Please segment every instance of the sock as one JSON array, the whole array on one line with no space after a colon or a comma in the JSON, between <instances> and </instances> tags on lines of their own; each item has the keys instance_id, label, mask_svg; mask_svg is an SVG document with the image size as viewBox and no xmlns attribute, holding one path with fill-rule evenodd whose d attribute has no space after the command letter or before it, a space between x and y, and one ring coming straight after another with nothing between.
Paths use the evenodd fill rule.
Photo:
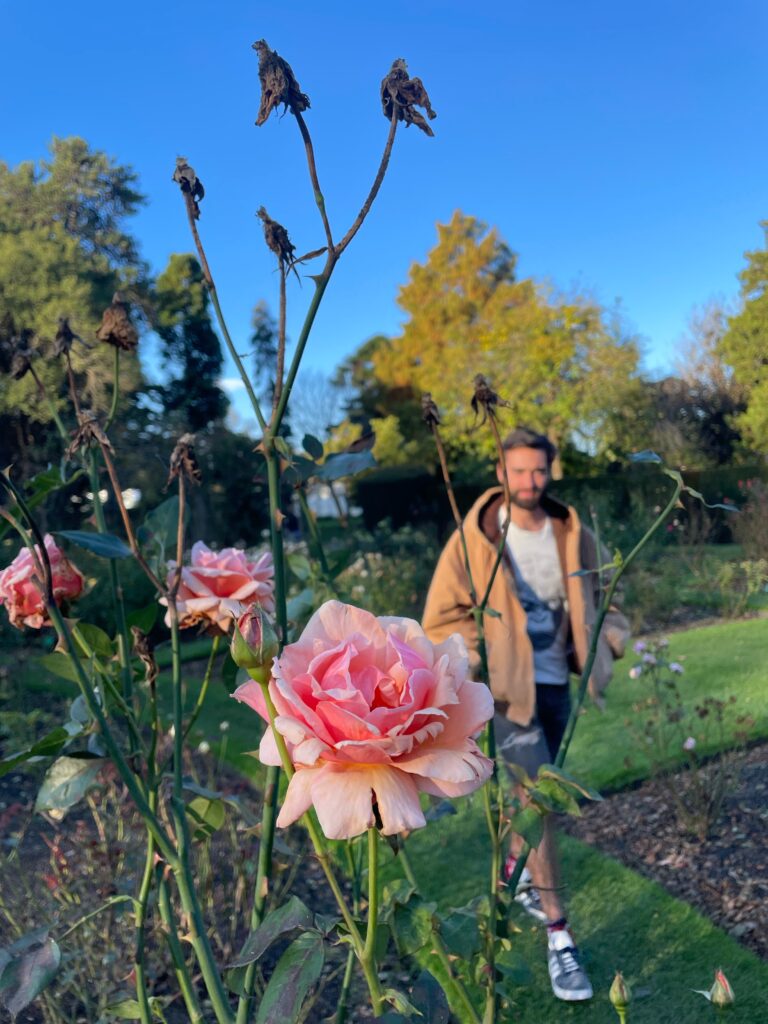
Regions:
<instances>
[{"instance_id":1,"label":"sock","mask_svg":"<svg viewBox=\"0 0 768 1024\"><path fill-rule=\"evenodd\" d=\"M517 865L517 858L514 854L510 852L507 857L504 863L502 874L504 881L508 882L512 875ZM532 881L532 877L527 867L525 867L521 874L518 884L529 883Z\"/></svg>"},{"instance_id":2,"label":"sock","mask_svg":"<svg viewBox=\"0 0 768 1024\"><path fill-rule=\"evenodd\" d=\"M568 923L566 918L562 917L548 924L547 929L548 934L551 935L556 932L568 930Z\"/></svg>"}]
</instances>

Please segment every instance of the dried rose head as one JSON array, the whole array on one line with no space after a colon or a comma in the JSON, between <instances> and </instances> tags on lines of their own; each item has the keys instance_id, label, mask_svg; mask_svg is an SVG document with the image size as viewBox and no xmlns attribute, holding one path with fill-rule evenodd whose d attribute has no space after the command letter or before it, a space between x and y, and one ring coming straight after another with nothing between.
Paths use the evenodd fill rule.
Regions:
<instances>
[{"instance_id":1,"label":"dried rose head","mask_svg":"<svg viewBox=\"0 0 768 1024\"><path fill-rule=\"evenodd\" d=\"M269 216L264 206L261 206L256 214L263 223L264 235L267 246L278 258L285 267L292 266L295 247L291 242L286 229L280 224Z\"/></svg>"},{"instance_id":2,"label":"dried rose head","mask_svg":"<svg viewBox=\"0 0 768 1024\"><path fill-rule=\"evenodd\" d=\"M310 101L307 95L302 93L290 65L267 45L266 40L260 40L252 44L252 48L257 51L259 62L259 77L261 85L261 100L256 122L257 127L264 124L273 110L282 105L288 109L295 115L299 114L310 107Z\"/></svg>"},{"instance_id":3,"label":"dried rose head","mask_svg":"<svg viewBox=\"0 0 768 1024\"><path fill-rule=\"evenodd\" d=\"M21 380L32 368L32 360L35 354L32 348L32 341L35 333L29 329L23 329L18 336L13 339L13 353L10 366L10 373L14 380Z\"/></svg>"},{"instance_id":4,"label":"dried rose head","mask_svg":"<svg viewBox=\"0 0 768 1024\"><path fill-rule=\"evenodd\" d=\"M430 393L428 392L423 394L421 398L422 418L425 423L431 428L440 424L440 417L439 410Z\"/></svg>"},{"instance_id":5,"label":"dried rose head","mask_svg":"<svg viewBox=\"0 0 768 1024\"><path fill-rule=\"evenodd\" d=\"M129 352L135 350L138 343L138 334L130 319L128 307L119 292L115 292L111 304L104 312L101 324L97 332L98 340L121 350Z\"/></svg>"},{"instance_id":6,"label":"dried rose head","mask_svg":"<svg viewBox=\"0 0 768 1024\"><path fill-rule=\"evenodd\" d=\"M406 125L414 124L428 135L433 136L433 132L422 114L415 110L416 106L422 107L430 120L437 116L431 105L427 92L419 78L409 78L406 61L400 58L394 61L390 70L381 83L381 99L384 116L390 121L394 116L397 120L405 121Z\"/></svg>"},{"instance_id":7,"label":"dried rose head","mask_svg":"<svg viewBox=\"0 0 768 1024\"><path fill-rule=\"evenodd\" d=\"M68 317L60 316L58 322L58 326L54 341L54 356L58 357L69 353L75 341L83 342L80 337L72 331L69 322Z\"/></svg>"},{"instance_id":8,"label":"dried rose head","mask_svg":"<svg viewBox=\"0 0 768 1024\"><path fill-rule=\"evenodd\" d=\"M485 423L488 418L495 416L497 407L508 407L509 403L501 398L491 387L483 374L477 374L474 379L474 392L471 401L471 406L476 418L483 411L483 418L481 423Z\"/></svg>"},{"instance_id":9,"label":"dried rose head","mask_svg":"<svg viewBox=\"0 0 768 1024\"><path fill-rule=\"evenodd\" d=\"M171 454L169 468L169 476L166 484L167 488L175 478L183 476L187 480L195 484L201 484L202 476L194 450L195 434L185 433L179 439Z\"/></svg>"},{"instance_id":10,"label":"dried rose head","mask_svg":"<svg viewBox=\"0 0 768 1024\"><path fill-rule=\"evenodd\" d=\"M200 213L199 202L205 195L204 187L185 157L179 156L176 160L176 166L172 178L180 187L185 200L194 220L199 219Z\"/></svg>"},{"instance_id":11,"label":"dried rose head","mask_svg":"<svg viewBox=\"0 0 768 1024\"><path fill-rule=\"evenodd\" d=\"M100 426L94 413L89 410L82 410L77 414L78 426L72 435L72 439L65 453L66 459L72 459L77 452L84 448L89 448L92 443L96 443L111 454L114 454L114 450L106 434Z\"/></svg>"}]
</instances>

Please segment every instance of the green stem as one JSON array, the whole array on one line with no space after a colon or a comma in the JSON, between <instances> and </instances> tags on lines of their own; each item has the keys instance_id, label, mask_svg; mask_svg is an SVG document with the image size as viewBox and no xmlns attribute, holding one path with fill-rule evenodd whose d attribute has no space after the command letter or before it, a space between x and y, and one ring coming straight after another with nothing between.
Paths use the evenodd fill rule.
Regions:
<instances>
[{"instance_id":1,"label":"green stem","mask_svg":"<svg viewBox=\"0 0 768 1024\"><path fill-rule=\"evenodd\" d=\"M135 905L137 901L132 896L125 894L112 896L108 899L96 909L88 913L80 918L64 932L60 935L58 941L63 942L70 934L96 916L112 906L121 903L130 902Z\"/></svg>"},{"instance_id":2,"label":"green stem","mask_svg":"<svg viewBox=\"0 0 768 1024\"><path fill-rule=\"evenodd\" d=\"M111 403L104 429L106 433L113 423L117 412L119 397L120 363L120 349L116 346L114 349L114 368L112 398Z\"/></svg>"},{"instance_id":3,"label":"green stem","mask_svg":"<svg viewBox=\"0 0 768 1024\"><path fill-rule=\"evenodd\" d=\"M462 1007L468 1019L474 1024L481 1024L481 1019L477 1012L463 983L454 970L447 949L439 932L435 929L433 933L433 951L440 962L448 978L449 984L454 996L454 1003Z\"/></svg>"},{"instance_id":4,"label":"green stem","mask_svg":"<svg viewBox=\"0 0 768 1024\"><path fill-rule=\"evenodd\" d=\"M164 928L165 936L174 965L174 972L192 1024L204 1024L205 1019L197 997L195 989L190 976L179 939L167 881L163 876L163 866L159 865L157 869L158 877L157 883L159 896L158 905Z\"/></svg>"},{"instance_id":5,"label":"green stem","mask_svg":"<svg viewBox=\"0 0 768 1024\"><path fill-rule=\"evenodd\" d=\"M418 891L419 887L409 856L406 849L406 840L401 839L400 844L400 848L398 854L398 860L399 860L406 878L411 885Z\"/></svg>"},{"instance_id":6,"label":"green stem","mask_svg":"<svg viewBox=\"0 0 768 1024\"><path fill-rule=\"evenodd\" d=\"M342 983L338 1001L336 1014L334 1020L334 1024L345 1024L347 1017L347 1010L352 981L353 980L355 959L356 959L354 950L350 948L348 951Z\"/></svg>"},{"instance_id":7,"label":"green stem","mask_svg":"<svg viewBox=\"0 0 768 1024\"><path fill-rule=\"evenodd\" d=\"M315 279L315 291L311 301L298 339L297 344L278 405L273 415L269 430L273 436L277 436L283 419L296 375L322 298L331 276L336 263L335 254L329 253L325 268L321 274Z\"/></svg>"},{"instance_id":8,"label":"green stem","mask_svg":"<svg viewBox=\"0 0 768 1024\"><path fill-rule=\"evenodd\" d=\"M334 593L338 596L336 586L328 564L316 519L309 506L303 486L297 488L297 492L301 509L312 543L315 555L319 561L324 578Z\"/></svg>"},{"instance_id":9,"label":"green stem","mask_svg":"<svg viewBox=\"0 0 768 1024\"><path fill-rule=\"evenodd\" d=\"M380 988L375 955L376 949L376 933L378 925L379 892L378 879L378 832L375 827L368 830L368 916L365 943L360 962L369 988L374 1016L379 1017L383 1008L383 1000Z\"/></svg>"},{"instance_id":10,"label":"green stem","mask_svg":"<svg viewBox=\"0 0 768 1024\"><path fill-rule=\"evenodd\" d=\"M147 908L154 870L155 846L152 834L148 830L144 870L140 884L135 917L135 948L134 957L135 987L140 1016L143 1024L152 1024L152 1013L148 996L145 958L146 954L146 924ZM151 807L156 810L156 794L152 793L149 798Z\"/></svg>"},{"instance_id":11,"label":"green stem","mask_svg":"<svg viewBox=\"0 0 768 1024\"><path fill-rule=\"evenodd\" d=\"M218 653L221 638L218 633L213 639L211 651L196 702L190 716L184 731L183 740L187 739L202 710L207 694L212 676L215 659Z\"/></svg>"}]
</instances>

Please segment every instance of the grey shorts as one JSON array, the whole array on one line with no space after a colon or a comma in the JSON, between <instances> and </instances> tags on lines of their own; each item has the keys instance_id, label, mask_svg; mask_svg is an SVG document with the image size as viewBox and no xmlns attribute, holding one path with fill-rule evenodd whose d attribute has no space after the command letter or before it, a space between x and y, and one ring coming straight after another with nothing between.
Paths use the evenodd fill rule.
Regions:
<instances>
[{"instance_id":1,"label":"grey shorts","mask_svg":"<svg viewBox=\"0 0 768 1024\"><path fill-rule=\"evenodd\" d=\"M494 716L494 728L497 750L507 764L519 765L533 778L542 764L553 763L570 715L571 705L570 685L536 684L536 706L534 717L528 726L520 726L498 713Z\"/></svg>"}]
</instances>

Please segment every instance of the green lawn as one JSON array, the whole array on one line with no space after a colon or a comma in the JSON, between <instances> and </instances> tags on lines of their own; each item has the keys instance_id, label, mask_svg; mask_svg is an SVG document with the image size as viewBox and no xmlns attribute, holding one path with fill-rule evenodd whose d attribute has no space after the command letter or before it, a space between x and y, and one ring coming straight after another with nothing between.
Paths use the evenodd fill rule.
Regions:
<instances>
[{"instance_id":1,"label":"green lawn","mask_svg":"<svg viewBox=\"0 0 768 1024\"><path fill-rule=\"evenodd\" d=\"M524 930L513 940L533 975L519 990L517 1004L506 1020L530 1024L582 1021L592 1024L616 1024L617 1018L606 997L616 968L622 970L639 997L631 1009L630 1024L697 1024L716 1019L709 1005L691 990L709 988L715 968L723 967L735 990L737 1003L728 1019L746 1024L764 1020L768 1012L768 965L739 945L686 904L668 895L662 888L573 839L563 838L561 845L566 894L572 926L583 953L595 991L595 998L586 1004L568 1005L555 1000L551 993L545 959L545 932L521 911L514 910L514 922ZM487 871L487 838L479 798L458 802L459 814L439 820L407 840L410 859L423 895L444 908L461 906L485 890ZM385 879L399 876L400 869L388 850L383 856Z\"/></svg>"},{"instance_id":2,"label":"green lawn","mask_svg":"<svg viewBox=\"0 0 768 1024\"><path fill-rule=\"evenodd\" d=\"M670 635L669 657L684 664L685 672L680 679L680 687L687 704L693 705L707 694L725 700L734 694L737 703L727 710L727 720L733 729L736 715L749 714L756 720L749 731L750 739L768 738L768 660L765 653L768 648L768 618L757 618L701 627ZM649 763L638 738L626 724L627 719L636 717L631 705L649 692L650 681L642 676L637 680L628 679L628 671L638 660L631 650L622 661L616 662L614 678L606 693L607 705L603 713L589 703L579 723L568 758L569 771L600 790L616 789L648 775ZM710 744L699 744L699 753L711 753L716 749L713 736ZM680 763L684 757L682 749L679 754Z\"/></svg>"}]
</instances>

